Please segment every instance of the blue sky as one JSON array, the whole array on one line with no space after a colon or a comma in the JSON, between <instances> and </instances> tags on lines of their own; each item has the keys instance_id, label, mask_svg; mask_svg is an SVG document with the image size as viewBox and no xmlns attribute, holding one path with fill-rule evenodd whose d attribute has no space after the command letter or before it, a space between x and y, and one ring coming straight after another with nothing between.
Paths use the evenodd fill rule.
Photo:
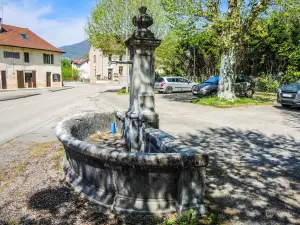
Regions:
<instances>
[{"instance_id":1,"label":"blue sky","mask_svg":"<svg viewBox=\"0 0 300 225\"><path fill-rule=\"evenodd\" d=\"M92 8L96 3L96 0L43 0L2 0L6 4L4 7L4 23L6 24L29 28L34 32L52 44L58 47L65 45L73 44L82 41L86 38L84 31L84 27L88 16Z\"/></svg>"}]
</instances>

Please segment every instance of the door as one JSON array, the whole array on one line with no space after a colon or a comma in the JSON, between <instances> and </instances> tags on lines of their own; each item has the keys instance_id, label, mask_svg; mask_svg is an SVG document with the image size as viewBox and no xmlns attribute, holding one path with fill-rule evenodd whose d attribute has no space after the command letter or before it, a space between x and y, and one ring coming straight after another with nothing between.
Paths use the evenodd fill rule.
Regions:
<instances>
[{"instance_id":1,"label":"door","mask_svg":"<svg viewBox=\"0 0 300 225\"><path fill-rule=\"evenodd\" d=\"M174 93L175 92L180 92L181 90L181 83L180 83L178 78L167 78L168 84L167 82L167 86L171 86Z\"/></svg>"},{"instance_id":2,"label":"door","mask_svg":"<svg viewBox=\"0 0 300 225\"><path fill-rule=\"evenodd\" d=\"M111 80L112 78L112 69L108 69L108 80Z\"/></svg>"},{"instance_id":3,"label":"door","mask_svg":"<svg viewBox=\"0 0 300 225\"><path fill-rule=\"evenodd\" d=\"M26 82L28 84L28 88L32 88L33 86L32 77L32 73L25 73L25 84Z\"/></svg>"},{"instance_id":4,"label":"door","mask_svg":"<svg viewBox=\"0 0 300 225\"><path fill-rule=\"evenodd\" d=\"M36 88L37 86L36 81L37 83L36 76L36 71L33 71L32 74L32 80L33 88Z\"/></svg>"},{"instance_id":5,"label":"door","mask_svg":"<svg viewBox=\"0 0 300 225\"><path fill-rule=\"evenodd\" d=\"M51 87L51 72L47 72L46 76L46 80L47 82L46 85L47 83L47 87Z\"/></svg>"},{"instance_id":6,"label":"door","mask_svg":"<svg viewBox=\"0 0 300 225\"><path fill-rule=\"evenodd\" d=\"M179 78L179 80L181 83L182 91L191 91L192 88L190 84L191 84L189 81L183 78Z\"/></svg>"},{"instance_id":7,"label":"door","mask_svg":"<svg viewBox=\"0 0 300 225\"><path fill-rule=\"evenodd\" d=\"M25 88L24 74L23 71L17 71L17 78L18 88Z\"/></svg>"},{"instance_id":8,"label":"door","mask_svg":"<svg viewBox=\"0 0 300 225\"><path fill-rule=\"evenodd\" d=\"M245 93L246 86L247 84L243 76L238 76L236 79L235 88L235 92L237 96L243 96Z\"/></svg>"},{"instance_id":9,"label":"door","mask_svg":"<svg viewBox=\"0 0 300 225\"><path fill-rule=\"evenodd\" d=\"M2 89L7 89L7 84L6 75L6 71L1 71L1 82L2 80L1 85Z\"/></svg>"}]
</instances>

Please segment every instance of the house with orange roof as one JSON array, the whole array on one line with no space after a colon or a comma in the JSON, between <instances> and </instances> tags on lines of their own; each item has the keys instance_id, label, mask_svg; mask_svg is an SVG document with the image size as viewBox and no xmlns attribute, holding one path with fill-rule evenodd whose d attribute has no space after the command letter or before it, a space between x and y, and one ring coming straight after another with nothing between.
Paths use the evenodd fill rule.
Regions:
<instances>
[{"instance_id":1,"label":"house with orange roof","mask_svg":"<svg viewBox=\"0 0 300 225\"><path fill-rule=\"evenodd\" d=\"M64 52L60 49L55 47L37 35L27 28L23 28L4 24L0 24L0 89L29 88L52 87L62 87L61 66L61 56Z\"/></svg>"}]
</instances>

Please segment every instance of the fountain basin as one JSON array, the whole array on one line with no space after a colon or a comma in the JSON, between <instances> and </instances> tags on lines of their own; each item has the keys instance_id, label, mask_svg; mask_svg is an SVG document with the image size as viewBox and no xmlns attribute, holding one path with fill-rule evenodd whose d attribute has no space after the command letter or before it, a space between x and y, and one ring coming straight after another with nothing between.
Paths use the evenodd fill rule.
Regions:
<instances>
[{"instance_id":1,"label":"fountain basin","mask_svg":"<svg viewBox=\"0 0 300 225\"><path fill-rule=\"evenodd\" d=\"M103 206L119 212L134 213L149 213L153 214L178 212L179 213L184 213L192 208L196 214L205 214L204 200L205 176L205 168L208 163L208 156L204 153L178 142L174 137L158 129L150 128L143 128L141 132L143 141L144 151L140 152L126 152L107 147L103 147L92 144L86 141L90 135L99 132L105 132L109 131L111 122L117 122L118 132L124 133L125 114L121 113L104 113L90 112L71 117L63 121L57 126L56 133L58 139L64 146L65 151L64 164L64 171L66 176L66 180L73 188L81 193L89 200Z\"/></svg>"}]
</instances>

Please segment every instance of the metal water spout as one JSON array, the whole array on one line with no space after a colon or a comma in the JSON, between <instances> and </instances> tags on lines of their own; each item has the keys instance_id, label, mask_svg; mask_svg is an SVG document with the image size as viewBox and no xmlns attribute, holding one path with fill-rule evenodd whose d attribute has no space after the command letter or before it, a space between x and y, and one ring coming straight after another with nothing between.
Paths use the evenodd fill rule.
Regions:
<instances>
[{"instance_id":1,"label":"metal water spout","mask_svg":"<svg viewBox=\"0 0 300 225\"><path fill-rule=\"evenodd\" d=\"M115 65L120 64L125 64L132 65L132 61L109 61L108 66L111 66L113 64L117 64Z\"/></svg>"}]
</instances>

